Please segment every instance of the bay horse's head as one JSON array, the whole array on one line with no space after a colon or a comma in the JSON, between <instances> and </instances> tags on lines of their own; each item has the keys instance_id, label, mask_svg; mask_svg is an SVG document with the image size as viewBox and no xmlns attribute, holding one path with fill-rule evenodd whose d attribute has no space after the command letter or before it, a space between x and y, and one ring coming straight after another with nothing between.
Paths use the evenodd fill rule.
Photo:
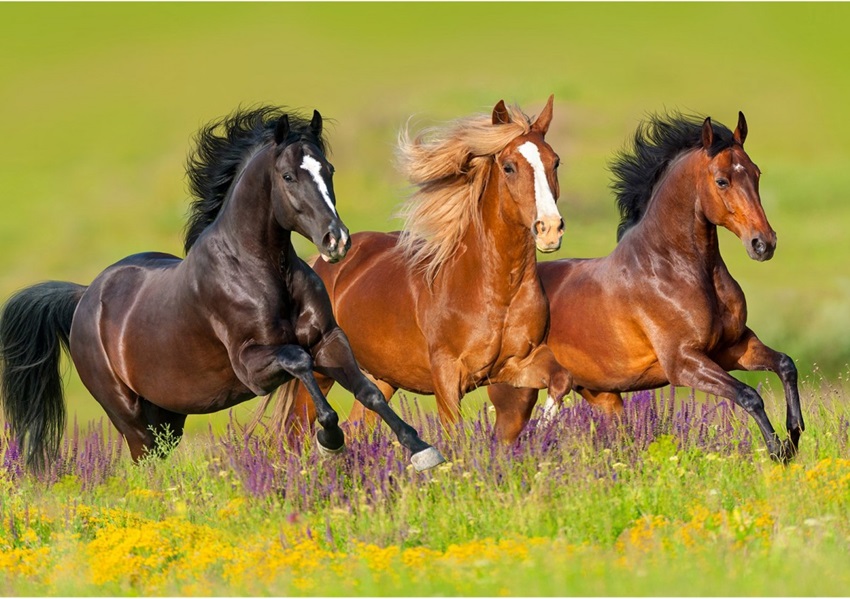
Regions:
<instances>
[{"instance_id":1,"label":"bay horse's head","mask_svg":"<svg viewBox=\"0 0 850 599\"><path fill-rule=\"evenodd\" d=\"M314 110L308 133L295 133L290 128L288 116L284 114L279 118L274 134L275 149L274 170L272 177L272 204L277 223L285 229L295 231L314 242L324 260L335 263L345 256L351 244L348 230L342 222L336 210L332 177L334 170L317 143L322 131L322 118L319 112Z\"/></svg>"},{"instance_id":2,"label":"bay horse's head","mask_svg":"<svg viewBox=\"0 0 850 599\"><path fill-rule=\"evenodd\" d=\"M564 222L556 206L559 193L557 171L559 164L559 157L544 139L552 119L554 96L550 96L546 106L531 126L529 132L514 139L495 157L501 185L514 200L523 223L533 234L538 251L547 253L556 251L560 248L564 227ZM494 125L509 124L512 117L502 100L493 108L492 121Z\"/></svg>"},{"instance_id":3,"label":"bay horse's head","mask_svg":"<svg viewBox=\"0 0 850 599\"><path fill-rule=\"evenodd\" d=\"M747 133L747 125L743 113L739 112L738 124L733 134L733 144L713 154L714 133L710 118L706 118L702 127L702 146L706 163L705 173L699 184L702 209L709 222L728 229L741 239L750 257L758 261L768 261L774 254L777 238L766 217L760 200L759 189L760 170L751 160L743 148Z\"/></svg>"}]
</instances>

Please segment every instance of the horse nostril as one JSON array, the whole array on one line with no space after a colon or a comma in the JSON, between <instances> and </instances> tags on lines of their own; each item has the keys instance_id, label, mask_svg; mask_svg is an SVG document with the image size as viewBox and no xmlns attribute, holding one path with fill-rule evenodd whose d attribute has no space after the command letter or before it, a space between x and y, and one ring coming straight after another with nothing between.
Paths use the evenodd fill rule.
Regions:
<instances>
[{"instance_id":1,"label":"horse nostril","mask_svg":"<svg viewBox=\"0 0 850 599\"><path fill-rule=\"evenodd\" d=\"M565 224L563 218L561 218L559 223L558 230L559 233L563 234L565 228Z\"/></svg>"},{"instance_id":2,"label":"horse nostril","mask_svg":"<svg viewBox=\"0 0 850 599\"><path fill-rule=\"evenodd\" d=\"M323 239L323 243L325 247L332 251L336 248L338 242L336 238L333 234L329 232L325 235Z\"/></svg>"},{"instance_id":3,"label":"horse nostril","mask_svg":"<svg viewBox=\"0 0 850 599\"><path fill-rule=\"evenodd\" d=\"M760 256L764 254L767 248L765 243L761 238L757 238L752 240L752 246L756 254Z\"/></svg>"},{"instance_id":4,"label":"horse nostril","mask_svg":"<svg viewBox=\"0 0 850 599\"><path fill-rule=\"evenodd\" d=\"M546 233L548 229L547 225L543 221L539 220L536 220L533 226L536 235L542 235Z\"/></svg>"}]
</instances>

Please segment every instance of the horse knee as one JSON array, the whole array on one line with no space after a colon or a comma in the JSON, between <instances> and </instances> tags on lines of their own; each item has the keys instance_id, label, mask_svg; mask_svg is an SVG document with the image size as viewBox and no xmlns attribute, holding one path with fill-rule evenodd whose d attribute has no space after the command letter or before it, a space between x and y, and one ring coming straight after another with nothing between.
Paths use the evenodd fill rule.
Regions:
<instances>
[{"instance_id":1,"label":"horse knee","mask_svg":"<svg viewBox=\"0 0 850 599\"><path fill-rule=\"evenodd\" d=\"M798 373L797 368L793 360L787 354L781 353L778 365L778 375L784 380L794 380L796 381Z\"/></svg>"}]
</instances>

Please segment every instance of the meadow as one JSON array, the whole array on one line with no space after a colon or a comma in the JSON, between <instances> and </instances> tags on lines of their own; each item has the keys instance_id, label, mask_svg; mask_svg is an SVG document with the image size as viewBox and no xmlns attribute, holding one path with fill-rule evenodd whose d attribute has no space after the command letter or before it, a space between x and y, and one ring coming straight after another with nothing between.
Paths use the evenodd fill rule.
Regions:
<instances>
[{"instance_id":1,"label":"meadow","mask_svg":"<svg viewBox=\"0 0 850 599\"><path fill-rule=\"evenodd\" d=\"M450 461L428 473L415 473L397 443L382 428L350 439L344 455L322 459L311 444L290 448L270 437L245 437L234 422L221 434L194 435L164 460L154 455L138 466L130 465L122 441L99 424L73 428L53 469L39 479L23 474L16 444L6 436L0 442L0 592L13 595L506 595L844 595L850 579L846 566L850 541L850 464L850 411L846 386L820 387L816 393L805 383L803 396L809 426L799 459L788 467L770 462L748 417L729 403L643 391L628 398L622 422L606 418L579 401L567 407L551 422L533 421L514 447L492 441L492 413L485 407L450 435L412 400L402 401L402 413L445 452ZM174 443L164 435L157 450L167 454Z\"/></svg>"},{"instance_id":2,"label":"meadow","mask_svg":"<svg viewBox=\"0 0 850 599\"><path fill-rule=\"evenodd\" d=\"M167 459L137 468L70 367L66 387L71 422L65 458L44 481L23 474L9 436L0 441L0 591L9 594L686 594L845 594L850 488L847 392L850 359L849 121L850 77L844 61L850 6L843 4L497 3L441 4L22 4L2 3L0 12L0 299L37 280L60 279L86 283L108 265L129 254L153 249L178 254L188 201L182 169L194 130L239 106L267 103L319 111L334 121L329 128L339 212L351 230L393 230L402 224L392 215L408 190L392 165L396 134L407 121L415 128L490 109L501 98L535 115L554 92L556 113L547 139L562 157L560 209L567 227L562 249L548 258L606 255L614 246L618 216L605 167L647 113L668 110L694 112L733 126L739 109L749 120L748 153L763 171L760 197L780 243L770 263L752 263L733 234L721 231L722 255L747 294L751 326L766 343L794 357L805 381L803 452L788 469L770 464L742 414L713 398L642 394L631 399L624 423L609 423L579 403L564 412L551 430L533 425L516 448L494 447L487 434L491 416L480 390L465 400L467 425L461 435L446 436L433 421L427 397L405 404L427 436L449 454L450 464L427 476L412 474L383 429L352 443L342 460L320 462L308 444L302 451L238 434L255 402L212 417L189 417L190 437ZM783 421L775 376L744 375L748 383L765 385L772 420ZM345 413L352 399L335 387L330 401ZM305 239L296 241L305 258L315 251Z\"/></svg>"}]
</instances>

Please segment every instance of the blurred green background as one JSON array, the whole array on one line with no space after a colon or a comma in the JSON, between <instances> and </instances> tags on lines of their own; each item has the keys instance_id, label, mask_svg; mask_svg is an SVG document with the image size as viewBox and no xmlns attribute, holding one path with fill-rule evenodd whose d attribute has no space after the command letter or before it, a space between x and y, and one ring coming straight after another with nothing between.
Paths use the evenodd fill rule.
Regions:
<instances>
[{"instance_id":1,"label":"blurred green background","mask_svg":"<svg viewBox=\"0 0 850 599\"><path fill-rule=\"evenodd\" d=\"M336 121L328 127L337 174L335 184L341 214L351 230L399 228L391 215L407 191L392 162L397 130L410 116L415 127L491 109L499 99L519 103L529 115L539 112L550 92L555 94L555 115L548 139L562 157L560 208L568 226L563 247L554 257L606 255L614 246L618 216L609 186L608 160L622 147L646 112L676 109L706 115L734 127L738 109L746 113L750 131L746 149L762 170L762 201L780 242L774 260L761 264L750 261L738 239L723 230L721 242L725 260L748 296L751 325L766 343L795 357L802 371L838 375L850 361L850 200L850 71L847 67L850 4L627 3L223 4L0 4L0 298L40 280L61 279L87 283L108 265L129 254L152 249L180 253L187 198L182 165L197 127L240 106L271 103L320 112ZM67 388L72 411L85 419L103 414L72 374ZM305 240L298 241L302 256L315 252ZM206 427L207 417L194 417L189 424Z\"/></svg>"}]
</instances>

